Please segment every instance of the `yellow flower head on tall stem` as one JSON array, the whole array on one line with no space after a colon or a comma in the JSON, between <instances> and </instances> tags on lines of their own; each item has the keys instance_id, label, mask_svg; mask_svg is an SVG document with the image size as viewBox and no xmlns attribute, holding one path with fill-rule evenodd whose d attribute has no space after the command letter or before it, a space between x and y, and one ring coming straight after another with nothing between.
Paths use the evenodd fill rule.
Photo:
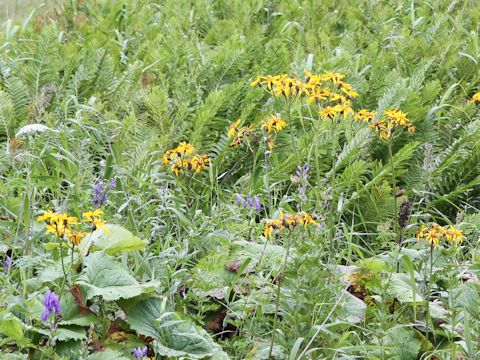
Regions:
<instances>
[{"instance_id":1,"label":"yellow flower head on tall stem","mask_svg":"<svg viewBox=\"0 0 480 360\"><path fill-rule=\"evenodd\" d=\"M443 228L437 225L433 226L426 232L425 237L427 243L434 246L438 246L440 243L440 241L444 234Z\"/></svg>"},{"instance_id":2,"label":"yellow flower head on tall stem","mask_svg":"<svg viewBox=\"0 0 480 360\"><path fill-rule=\"evenodd\" d=\"M287 128L287 123L277 116L271 115L261 126L262 130L266 129L269 134L273 132L277 132L282 131L286 126Z\"/></svg>"},{"instance_id":3,"label":"yellow flower head on tall stem","mask_svg":"<svg viewBox=\"0 0 480 360\"><path fill-rule=\"evenodd\" d=\"M235 136L238 130L238 126L240 125L241 119L236 120L234 123L230 125L230 128L227 134L228 137L232 137Z\"/></svg>"},{"instance_id":4,"label":"yellow flower head on tall stem","mask_svg":"<svg viewBox=\"0 0 480 360\"><path fill-rule=\"evenodd\" d=\"M319 112L320 117L325 120L330 119L334 119L338 112L336 107L332 107L329 106L325 107Z\"/></svg>"},{"instance_id":5,"label":"yellow flower head on tall stem","mask_svg":"<svg viewBox=\"0 0 480 360\"><path fill-rule=\"evenodd\" d=\"M86 221L92 223L93 227L93 231L100 229L104 231L108 236L109 232L108 228L104 227L105 223L101 218L102 214L103 216L103 212L99 209L89 212L85 212L81 215L85 217Z\"/></svg>"},{"instance_id":6,"label":"yellow flower head on tall stem","mask_svg":"<svg viewBox=\"0 0 480 360\"><path fill-rule=\"evenodd\" d=\"M463 231L459 229L452 225L451 224L445 232L445 235L448 242L454 242L458 244L459 244L463 243L464 237Z\"/></svg>"},{"instance_id":7,"label":"yellow flower head on tall stem","mask_svg":"<svg viewBox=\"0 0 480 360\"><path fill-rule=\"evenodd\" d=\"M81 241L86 235L86 233L84 232L79 231L75 231L68 235L68 237L69 241L75 246L79 245Z\"/></svg>"},{"instance_id":8,"label":"yellow flower head on tall stem","mask_svg":"<svg viewBox=\"0 0 480 360\"><path fill-rule=\"evenodd\" d=\"M478 92L476 92L472 97L471 101L475 103L480 103L480 91Z\"/></svg>"}]
</instances>

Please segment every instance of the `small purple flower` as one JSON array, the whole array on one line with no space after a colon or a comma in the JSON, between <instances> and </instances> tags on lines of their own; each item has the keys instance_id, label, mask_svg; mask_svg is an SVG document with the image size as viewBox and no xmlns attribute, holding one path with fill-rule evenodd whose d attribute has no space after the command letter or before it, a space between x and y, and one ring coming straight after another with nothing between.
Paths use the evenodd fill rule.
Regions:
<instances>
[{"instance_id":1,"label":"small purple flower","mask_svg":"<svg viewBox=\"0 0 480 360\"><path fill-rule=\"evenodd\" d=\"M255 195L253 199L254 203L254 205L257 211L260 212L262 210L262 206L260 200L260 198L259 197Z\"/></svg>"},{"instance_id":2,"label":"small purple flower","mask_svg":"<svg viewBox=\"0 0 480 360\"><path fill-rule=\"evenodd\" d=\"M11 262L12 263L11 257L7 256L6 255L4 262L4 270L6 273L11 266Z\"/></svg>"},{"instance_id":3,"label":"small purple flower","mask_svg":"<svg viewBox=\"0 0 480 360\"><path fill-rule=\"evenodd\" d=\"M241 205L245 207L245 201L242 196L243 195L241 195L237 193L235 195L236 203L239 205Z\"/></svg>"},{"instance_id":4,"label":"small purple flower","mask_svg":"<svg viewBox=\"0 0 480 360\"><path fill-rule=\"evenodd\" d=\"M60 305L59 300L55 294L50 290L49 289L45 295L44 302L44 311L43 311L41 316L41 320L45 322L47 320L48 316L54 312L57 314L59 314L61 310L61 306Z\"/></svg>"},{"instance_id":5,"label":"small purple flower","mask_svg":"<svg viewBox=\"0 0 480 360\"><path fill-rule=\"evenodd\" d=\"M247 197L247 203L249 208L252 208L254 205L252 198L249 194Z\"/></svg>"},{"instance_id":6,"label":"small purple flower","mask_svg":"<svg viewBox=\"0 0 480 360\"><path fill-rule=\"evenodd\" d=\"M141 359L147 355L148 350L147 346L144 346L143 349L140 347L135 348L133 351L133 356L137 359Z\"/></svg>"},{"instance_id":7,"label":"small purple flower","mask_svg":"<svg viewBox=\"0 0 480 360\"><path fill-rule=\"evenodd\" d=\"M104 189L104 185L102 181L100 181L95 185L94 190L94 197L92 202L94 206L100 207L106 202L107 198L106 190L105 192Z\"/></svg>"},{"instance_id":8,"label":"small purple flower","mask_svg":"<svg viewBox=\"0 0 480 360\"><path fill-rule=\"evenodd\" d=\"M308 177L309 170L310 168L308 163L305 163L303 169L304 174L308 176L306 177Z\"/></svg>"},{"instance_id":9,"label":"small purple flower","mask_svg":"<svg viewBox=\"0 0 480 360\"><path fill-rule=\"evenodd\" d=\"M235 196L237 205L240 205L247 209L251 209L255 208L259 213L262 209L262 207L261 202L259 197L255 195L255 196L247 195L245 200L243 195L237 193Z\"/></svg>"},{"instance_id":10,"label":"small purple flower","mask_svg":"<svg viewBox=\"0 0 480 360\"><path fill-rule=\"evenodd\" d=\"M298 179L298 181L307 181L309 176L309 170L310 168L308 163L306 163L302 166L298 166L296 170L295 174Z\"/></svg>"},{"instance_id":11,"label":"small purple flower","mask_svg":"<svg viewBox=\"0 0 480 360\"><path fill-rule=\"evenodd\" d=\"M114 178L112 178L109 185L110 189L114 189L116 186L116 179Z\"/></svg>"}]
</instances>

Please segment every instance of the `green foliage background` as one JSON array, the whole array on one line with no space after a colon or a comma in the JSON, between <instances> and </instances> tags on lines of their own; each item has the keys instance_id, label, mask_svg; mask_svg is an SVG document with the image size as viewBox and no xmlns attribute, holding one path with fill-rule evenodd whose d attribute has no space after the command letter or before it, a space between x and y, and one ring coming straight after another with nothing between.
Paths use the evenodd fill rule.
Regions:
<instances>
[{"instance_id":1,"label":"green foliage background","mask_svg":"<svg viewBox=\"0 0 480 360\"><path fill-rule=\"evenodd\" d=\"M234 193L258 194L267 207L263 217L300 209L298 195L290 180L297 166L309 163L311 169L305 209L315 214L322 227L298 237L282 289L281 318L274 353L275 358L389 358L414 359L423 354L447 359L459 354L474 359L479 353L478 286L465 283L465 275L478 279L480 120L478 106L467 101L478 90L480 53L478 31L480 7L477 1L376 1L346 0L231 1L73 0L19 21L6 22L0 37L0 176L1 251L14 257L14 268L2 278L1 315L10 324L18 320L28 341L10 341L7 333L0 344L6 352L34 353L33 358L56 356L94 356L81 323L76 337L64 334L64 343L43 351L42 332L30 334L44 289L59 287L59 277L51 274L59 256L44 246L50 239L34 219L42 210L55 209L77 215L92 208L93 187L98 179L118 181L104 210L108 221L122 226L149 245L139 251L111 253L135 289L145 280L159 281L154 293L163 298L134 299L149 302L167 302L166 330L156 330L151 348L159 356L230 356L234 358L268 358L274 298L272 279L279 274L286 244L280 242L263 245L262 226L234 204ZM363 125L349 121L341 122L335 137L330 122L318 121L306 106L294 106L287 130L281 134L267 165L252 173L254 158L246 149L231 149L226 133L231 123L239 118L255 125L282 106L270 102L268 94L247 85L258 75L288 73L302 78L305 68L321 74L325 70L341 72L360 94L355 107L380 111L396 106L406 112L418 131L402 135L393 143L393 154ZM449 317L436 319L433 338L425 340L425 319L416 316L416 299L394 306L405 287L422 283L419 277L424 264L423 248L413 240L419 224L428 221L460 225L468 237L453 263L447 250L439 255L436 297L449 312ZM189 180L175 178L162 164L161 155L181 141L188 141L212 158L210 169ZM109 314L120 308L128 314L127 306L110 297L101 312L96 310L100 342L128 357L142 332L146 324L120 324L132 339L122 345L108 343ZM408 283L394 271L396 206L408 197L414 205L406 235L406 259L401 265ZM338 266L358 266L369 274L366 287L381 306L353 298L335 274ZM198 341L196 350L186 354L172 353L175 319L180 316L193 321L180 324ZM227 311L223 324L237 328L235 336L212 340L200 326L208 327L212 316ZM251 273L233 274L224 267L238 258L257 264ZM15 136L27 124L43 124L54 130L26 136ZM385 289L384 274L394 274L397 293ZM338 214L334 223L324 222L332 203ZM395 203L391 192L403 192ZM362 262L373 258L377 267ZM335 191L328 186L335 176ZM398 187L393 190L392 174Z\"/></svg>"}]
</instances>

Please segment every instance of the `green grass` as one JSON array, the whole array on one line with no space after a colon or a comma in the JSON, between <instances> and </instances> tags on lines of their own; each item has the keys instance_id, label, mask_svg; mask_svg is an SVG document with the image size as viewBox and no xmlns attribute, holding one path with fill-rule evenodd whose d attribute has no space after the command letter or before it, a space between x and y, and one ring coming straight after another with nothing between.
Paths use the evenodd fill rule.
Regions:
<instances>
[{"instance_id":1,"label":"green grass","mask_svg":"<svg viewBox=\"0 0 480 360\"><path fill-rule=\"evenodd\" d=\"M219 1L88 0L63 2L60 6L43 8L26 22L32 4L0 2L2 17L16 19L0 33L0 255L0 352L13 359L130 359L138 346L157 358L270 359L476 359L480 355L479 269L480 199L480 100L473 96L480 91L478 28L480 8L476 1L379 1L353 0ZM287 74L296 85L273 94L267 85L249 86L258 76ZM345 75L344 84L326 79L297 96L284 92L312 84L304 70L323 76L334 71ZM393 109L405 113L408 120L382 139L374 126L382 127ZM48 210L78 218L78 223L66 219L69 230L86 233L79 244L65 230L62 218L37 219ZM61 310L42 319L48 289L60 298ZM263 124L276 115L287 124L270 132ZM322 87L331 91L325 99L307 100ZM329 118L325 109L342 104L344 112ZM377 112L373 119L358 120L362 109ZM184 141L196 147L192 153L176 148ZM82 214L96 208L104 212L100 218ZM428 244L431 235L440 237L439 246ZM333 95L350 93L351 99L335 100Z\"/></svg>"}]
</instances>

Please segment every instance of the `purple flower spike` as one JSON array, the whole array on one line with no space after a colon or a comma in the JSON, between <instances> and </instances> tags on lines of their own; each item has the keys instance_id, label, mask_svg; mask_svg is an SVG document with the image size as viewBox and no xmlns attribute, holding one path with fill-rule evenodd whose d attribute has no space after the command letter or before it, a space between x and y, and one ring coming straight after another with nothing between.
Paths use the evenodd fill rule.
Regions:
<instances>
[{"instance_id":1,"label":"purple flower spike","mask_svg":"<svg viewBox=\"0 0 480 360\"><path fill-rule=\"evenodd\" d=\"M239 193L235 194L236 202L239 205L243 205L245 201L244 201L243 197L239 194L237 194Z\"/></svg>"},{"instance_id":2,"label":"purple flower spike","mask_svg":"<svg viewBox=\"0 0 480 360\"><path fill-rule=\"evenodd\" d=\"M307 176L308 176L309 170L310 168L308 163L305 163L303 169L304 174Z\"/></svg>"},{"instance_id":3,"label":"purple flower spike","mask_svg":"<svg viewBox=\"0 0 480 360\"><path fill-rule=\"evenodd\" d=\"M116 186L116 179L114 178L112 178L109 185L110 189L114 189Z\"/></svg>"},{"instance_id":4,"label":"purple flower spike","mask_svg":"<svg viewBox=\"0 0 480 360\"><path fill-rule=\"evenodd\" d=\"M4 268L5 272L11 267L11 263L12 263L11 257L7 256L5 258L4 264Z\"/></svg>"},{"instance_id":5,"label":"purple flower spike","mask_svg":"<svg viewBox=\"0 0 480 360\"><path fill-rule=\"evenodd\" d=\"M100 181L95 185L94 190L94 197L92 202L94 206L100 207L105 203L107 199L107 195L103 188L104 188L104 185L102 181Z\"/></svg>"},{"instance_id":6,"label":"purple flower spike","mask_svg":"<svg viewBox=\"0 0 480 360\"><path fill-rule=\"evenodd\" d=\"M147 355L148 349L146 345L143 349L140 347L135 348L133 351L133 356L137 359L141 359Z\"/></svg>"},{"instance_id":7,"label":"purple flower spike","mask_svg":"<svg viewBox=\"0 0 480 360\"><path fill-rule=\"evenodd\" d=\"M249 195L248 194L247 199L248 207L251 208L254 206L254 203L251 196Z\"/></svg>"},{"instance_id":8,"label":"purple flower spike","mask_svg":"<svg viewBox=\"0 0 480 360\"><path fill-rule=\"evenodd\" d=\"M48 290L44 298L44 311L43 311L41 316L41 320L45 322L47 320L48 316L54 312L57 314L59 314L61 310L61 307L58 299L56 295L50 290Z\"/></svg>"},{"instance_id":9,"label":"purple flower spike","mask_svg":"<svg viewBox=\"0 0 480 360\"><path fill-rule=\"evenodd\" d=\"M255 195L253 199L254 203L254 205L257 211L260 212L262 210L262 206L260 200L260 198L259 197Z\"/></svg>"}]
</instances>

